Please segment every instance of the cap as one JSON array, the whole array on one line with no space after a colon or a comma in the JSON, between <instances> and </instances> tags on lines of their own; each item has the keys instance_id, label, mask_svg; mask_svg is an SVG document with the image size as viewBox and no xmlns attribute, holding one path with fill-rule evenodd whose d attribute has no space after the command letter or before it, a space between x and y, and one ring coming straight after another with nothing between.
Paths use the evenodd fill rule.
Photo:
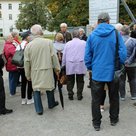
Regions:
<instances>
[{"instance_id":1,"label":"cap","mask_svg":"<svg viewBox=\"0 0 136 136\"><path fill-rule=\"evenodd\" d=\"M104 20L106 21L110 20L110 17L108 13L107 12L103 12L98 15L98 20Z\"/></svg>"},{"instance_id":2,"label":"cap","mask_svg":"<svg viewBox=\"0 0 136 136\"><path fill-rule=\"evenodd\" d=\"M25 39L32 34L31 33L30 31L25 31L27 32L23 32L21 35L23 41Z\"/></svg>"}]
</instances>

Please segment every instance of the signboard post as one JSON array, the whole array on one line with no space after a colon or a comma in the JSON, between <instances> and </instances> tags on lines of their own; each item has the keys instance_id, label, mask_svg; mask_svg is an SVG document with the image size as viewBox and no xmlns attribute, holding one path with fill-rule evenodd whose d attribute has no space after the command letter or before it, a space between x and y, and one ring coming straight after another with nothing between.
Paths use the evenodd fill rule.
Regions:
<instances>
[{"instance_id":1,"label":"signboard post","mask_svg":"<svg viewBox=\"0 0 136 136\"><path fill-rule=\"evenodd\" d=\"M119 17L119 0L89 0L89 24L92 25L96 23L97 21L97 16L102 12L108 12L111 18L111 24L115 24L118 23Z\"/></svg>"}]
</instances>

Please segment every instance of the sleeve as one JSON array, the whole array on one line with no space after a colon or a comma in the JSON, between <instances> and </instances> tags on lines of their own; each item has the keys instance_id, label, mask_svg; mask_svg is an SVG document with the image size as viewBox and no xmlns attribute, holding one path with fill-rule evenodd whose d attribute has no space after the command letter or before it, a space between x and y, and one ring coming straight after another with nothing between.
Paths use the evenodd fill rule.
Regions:
<instances>
[{"instance_id":1,"label":"sleeve","mask_svg":"<svg viewBox=\"0 0 136 136\"><path fill-rule=\"evenodd\" d=\"M24 51L24 63L25 75L27 79L27 80L31 80L31 70L30 59L29 50L29 46L27 46Z\"/></svg>"},{"instance_id":2,"label":"sleeve","mask_svg":"<svg viewBox=\"0 0 136 136\"><path fill-rule=\"evenodd\" d=\"M66 66L66 45L64 48L62 60L62 67L65 66Z\"/></svg>"},{"instance_id":3,"label":"sleeve","mask_svg":"<svg viewBox=\"0 0 136 136\"><path fill-rule=\"evenodd\" d=\"M119 41L118 39L119 43L119 51L120 63L123 64L125 63L127 56L127 51L126 46L120 33L118 33Z\"/></svg>"},{"instance_id":4,"label":"sleeve","mask_svg":"<svg viewBox=\"0 0 136 136\"><path fill-rule=\"evenodd\" d=\"M93 53L91 47L91 36L89 37L88 38L86 43L85 54L84 58L85 64L88 70L91 70L92 68L92 63L91 65L92 61Z\"/></svg>"},{"instance_id":5,"label":"sleeve","mask_svg":"<svg viewBox=\"0 0 136 136\"><path fill-rule=\"evenodd\" d=\"M50 47L52 60L53 68L55 69L55 73L56 72L60 71L60 66L58 58L56 53L52 42L51 41Z\"/></svg>"}]
</instances>

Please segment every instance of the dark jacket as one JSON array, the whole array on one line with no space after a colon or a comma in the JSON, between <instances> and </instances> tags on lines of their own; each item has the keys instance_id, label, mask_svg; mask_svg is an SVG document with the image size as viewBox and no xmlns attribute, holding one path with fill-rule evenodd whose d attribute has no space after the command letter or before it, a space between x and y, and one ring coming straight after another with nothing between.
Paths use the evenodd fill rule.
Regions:
<instances>
[{"instance_id":1,"label":"dark jacket","mask_svg":"<svg viewBox=\"0 0 136 136\"><path fill-rule=\"evenodd\" d=\"M86 34L82 34L84 35L80 37L80 41L81 40L87 41L88 36L87 38Z\"/></svg>"},{"instance_id":2,"label":"dark jacket","mask_svg":"<svg viewBox=\"0 0 136 136\"><path fill-rule=\"evenodd\" d=\"M136 38L136 30L133 30L131 33L131 37L134 38Z\"/></svg>"},{"instance_id":3,"label":"dark jacket","mask_svg":"<svg viewBox=\"0 0 136 136\"><path fill-rule=\"evenodd\" d=\"M71 39L72 41L72 36L70 32L66 32L64 33L60 32L62 35L63 33L64 39L64 43L66 43L70 41Z\"/></svg>"},{"instance_id":4,"label":"dark jacket","mask_svg":"<svg viewBox=\"0 0 136 136\"><path fill-rule=\"evenodd\" d=\"M2 55L0 55L0 75L3 75L3 71L2 70L4 66L4 62L2 58Z\"/></svg>"}]
</instances>

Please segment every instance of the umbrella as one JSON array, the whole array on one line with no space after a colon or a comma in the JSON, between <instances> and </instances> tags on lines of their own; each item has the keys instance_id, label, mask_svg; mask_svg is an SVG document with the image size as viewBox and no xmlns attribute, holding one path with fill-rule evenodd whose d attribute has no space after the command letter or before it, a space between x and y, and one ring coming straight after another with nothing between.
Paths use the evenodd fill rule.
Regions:
<instances>
[{"instance_id":1,"label":"umbrella","mask_svg":"<svg viewBox=\"0 0 136 136\"><path fill-rule=\"evenodd\" d=\"M59 89L59 93L61 105L64 110L64 103L63 96L62 89Z\"/></svg>"}]
</instances>

